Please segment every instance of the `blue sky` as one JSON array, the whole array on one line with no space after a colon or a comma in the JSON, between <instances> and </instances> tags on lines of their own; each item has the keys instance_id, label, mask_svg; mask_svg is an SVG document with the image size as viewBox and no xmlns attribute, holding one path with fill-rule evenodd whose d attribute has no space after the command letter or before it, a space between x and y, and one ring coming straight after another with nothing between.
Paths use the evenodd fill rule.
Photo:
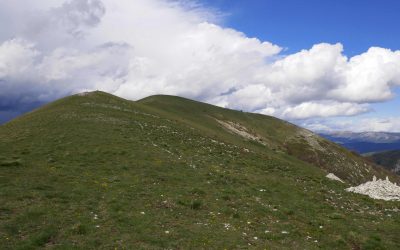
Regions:
<instances>
[{"instance_id":1,"label":"blue sky","mask_svg":"<svg viewBox=\"0 0 400 250\"><path fill-rule=\"evenodd\" d=\"M377 46L396 50L400 49L400 35L398 31L400 20L400 2L395 0L307 0L301 1L295 0L202 0L203 4L214 8L226 14L225 25L246 33L246 35L275 43L288 48L288 52L292 53L302 49L310 48L314 44L323 42L334 43L340 42L345 46L345 55L352 56L364 52L372 46Z\"/></svg>"},{"instance_id":2,"label":"blue sky","mask_svg":"<svg viewBox=\"0 0 400 250\"><path fill-rule=\"evenodd\" d=\"M131 100L136 100L154 94L177 95L229 108L275 116L314 130L389 131L400 131L400 115L398 109L400 102L400 33L397 28L400 21L400 2L389 0L334 0L173 0L87 0L15 0L11 1L0 1L0 123L53 100L84 91L101 90Z\"/></svg>"},{"instance_id":3,"label":"blue sky","mask_svg":"<svg viewBox=\"0 0 400 250\"><path fill-rule=\"evenodd\" d=\"M285 53L289 54L308 48L317 43L342 43L344 47L344 54L349 57L362 53L375 46L396 50L400 50L400 32L398 32L400 21L400 1L392 0L354 0L350 1L344 0L307 0L303 1L293 0L263 0L204 0L200 3L222 12L225 16L223 25L234 28L243 32L250 37L256 37L262 40L270 41L286 48ZM354 117L344 119L350 119L358 122L365 118L375 118L384 119L388 117L400 117L400 89L396 88L394 92L395 97L387 102L371 103L371 112ZM297 123L302 124L302 120Z\"/></svg>"}]
</instances>

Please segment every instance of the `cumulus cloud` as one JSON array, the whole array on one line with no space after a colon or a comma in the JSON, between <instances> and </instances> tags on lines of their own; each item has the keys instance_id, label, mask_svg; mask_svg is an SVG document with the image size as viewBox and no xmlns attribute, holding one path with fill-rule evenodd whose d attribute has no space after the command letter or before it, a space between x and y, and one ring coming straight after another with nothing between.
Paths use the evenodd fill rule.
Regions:
<instances>
[{"instance_id":1,"label":"cumulus cloud","mask_svg":"<svg viewBox=\"0 0 400 250\"><path fill-rule=\"evenodd\" d=\"M353 116L357 114L365 113L370 110L364 105L359 105L351 103L327 102L304 102L296 106L287 108L283 111L283 117L287 117L289 119L303 119L313 117L320 117L343 116Z\"/></svg>"},{"instance_id":2,"label":"cumulus cloud","mask_svg":"<svg viewBox=\"0 0 400 250\"><path fill-rule=\"evenodd\" d=\"M347 63L344 73L342 82L332 91L331 96L338 99L356 102L376 102L388 100L393 97L392 88L400 85L400 51L392 51L384 48L372 47L366 53L352 57Z\"/></svg>"},{"instance_id":3,"label":"cumulus cloud","mask_svg":"<svg viewBox=\"0 0 400 250\"><path fill-rule=\"evenodd\" d=\"M34 61L35 57L40 53L34 49L34 45L28 42L22 40L14 39L6 41L0 45L0 77L3 78L8 77L13 78L18 77L22 77L23 73L29 70L34 65Z\"/></svg>"},{"instance_id":4,"label":"cumulus cloud","mask_svg":"<svg viewBox=\"0 0 400 250\"><path fill-rule=\"evenodd\" d=\"M86 90L101 90L134 100L153 94L170 94L188 97L226 107L258 112L292 120L316 117L351 116L370 111L369 103L385 101L393 97L393 88L400 85L400 52L376 47L351 58L344 56L342 44L316 44L311 48L287 56L279 45L249 37L239 31L218 25L220 15L192 1L146 0L64 0L0 1L0 97L2 101L0 108L4 112L13 105L51 101L62 96Z\"/></svg>"}]
</instances>

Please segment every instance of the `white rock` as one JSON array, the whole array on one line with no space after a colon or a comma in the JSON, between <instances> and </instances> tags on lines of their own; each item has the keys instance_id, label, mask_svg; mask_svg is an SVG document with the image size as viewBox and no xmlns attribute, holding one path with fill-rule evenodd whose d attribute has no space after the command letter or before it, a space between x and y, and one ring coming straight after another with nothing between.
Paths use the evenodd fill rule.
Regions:
<instances>
[{"instance_id":1,"label":"white rock","mask_svg":"<svg viewBox=\"0 0 400 250\"><path fill-rule=\"evenodd\" d=\"M85 96L90 94L90 92L82 92L77 94L79 95L77 96Z\"/></svg>"},{"instance_id":2,"label":"white rock","mask_svg":"<svg viewBox=\"0 0 400 250\"><path fill-rule=\"evenodd\" d=\"M338 181L342 183L343 183L345 182L338 177L332 173L328 173L330 174L326 175L326 178L333 180Z\"/></svg>"},{"instance_id":3,"label":"white rock","mask_svg":"<svg viewBox=\"0 0 400 250\"><path fill-rule=\"evenodd\" d=\"M386 180L382 180L378 179L378 181L375 176L374 176L373 180L360 185L359 186L347 188L346 191L362 194L367 195L372 198L375 199L380 199L388 201L391 200L396 200L400 201L400 187L390 181L388 177L386 177Z\"/></svg>"}]
</instances>

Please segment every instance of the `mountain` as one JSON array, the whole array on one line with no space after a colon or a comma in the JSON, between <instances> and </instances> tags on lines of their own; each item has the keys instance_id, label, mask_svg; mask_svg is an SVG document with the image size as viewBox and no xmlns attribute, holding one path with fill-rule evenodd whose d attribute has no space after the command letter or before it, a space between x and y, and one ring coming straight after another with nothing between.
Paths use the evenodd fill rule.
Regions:
<instances>
[{"instance_id":1,"label":"mountain","mask_svg":"<svg viewBox=\"0 0 400 250\"><path fill-rule=\"evenodd\" d=\"M352 141L362 141L366 142L385 143L392 143L399 142L400 140L400 133L380 132L342 132L338 131L340 132L334 132L326 134L335 138L340 138L344 139L345 142L347 140Z\"/></svg>"},{"instance_id":2,"label":"mountain","mask_svg":"<svg viewBox=\"0 0 400 250\"><path fill-rule=\"evenodd\" d=\"M368 157L377 164L383 166L393 172L397 174L400 174L400 150L392 150L394 151L389 151L374 153L368 154L367 157Z\"/></svg>"},{"instance_id":3,"label":"mountain","mask_svg":"<svg viewBox=\"0 0 400 250\"><path fill-rule=\"evenodd\" d=\"M136 102L126 100L101 92L90 92L63 98L0 126L0 245L5 249L55 248L60 249L113 249L117 248L138 249L236 249L240 248L305 249L396 249L400 244L397 232L400 228L400 217L397 201L374 200L362 195L346 192L345 188L365 182L375 175L381 178L388 176L391 181L400 183L398 176L370 163L363 158L309 131L273 117L225 109L175 96L152 96ZM343 183L325 178L329 172L342 179Z\"/></svg>"},{"instance_id":4,"label":"mountain","mask_svg":"<svg viewBox=\"0 0 400 250\"><path fill-rule=\"evenodd\" d=\"M363 154L366 153L383 151L400 149L400 133L378 132L362 132L358 133L350 132L333 132L331 133L320 133L321 136L327 139L335 142L350 150Z\"/></svg>"}]
</instances>

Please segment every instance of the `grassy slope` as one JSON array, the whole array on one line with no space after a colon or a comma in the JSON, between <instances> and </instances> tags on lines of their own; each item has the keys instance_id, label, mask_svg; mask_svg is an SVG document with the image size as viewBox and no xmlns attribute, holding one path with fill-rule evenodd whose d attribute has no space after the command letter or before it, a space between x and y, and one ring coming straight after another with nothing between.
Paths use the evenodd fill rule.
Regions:
<instances>
[{"instance_id":1,"label":"grassy slope","mask_svg":"<svg viewBox=\"0 0 400 250\"><path fill-rule=\"evenodd\" d=\"M160 248L263 248L267 246L273 249L285 247L294 249L335 248L396 249L400 244L397 232L400 228L400 214L394 210L399 203L378 201L343 191L347 185L327 180L322 170L285 153L293 142L302 142L294 126L269 117L227 110L178 98L156 96L145 99L138 103L128 101L98 92L83 96L73 96L58 101L0 127L0 247L7 249L31 249L42 247L61 249ZM261 136L269 146L246 140L223 129L214 118L239 122ZM351 156L353 161L358 161L358 156ZM306 149L308 145L298 145Z\"/></svg>"},{"instance_id":2,"label":"grassy slope","mask_svg":"<svg viewBox=\"0 0 400 250\"><path fill-rule=\"evenodd\" d=\"M249 129L253 133L259 135L263 140L267 147L263 146L259 143L253 143L252 148L258 152L270 152L281 153L285 157L288 153L296 157L333 173L350 183L359 184L371 180L374 175L383 179L387 175L391 176L392 174L382 170L382 168L376 167L361 157L329 141L306 130L281 120L268 116L225 109L174 96L157 95L149 97L139 101L140 103L153 108L151 111L166 117L172 117L180 122L188 125L206 133L238 145L249 147L248 142L242 140L243 138L229 132L220 126L216 120L231 121L238 123Z\"/></svg>"}]
</instances>

